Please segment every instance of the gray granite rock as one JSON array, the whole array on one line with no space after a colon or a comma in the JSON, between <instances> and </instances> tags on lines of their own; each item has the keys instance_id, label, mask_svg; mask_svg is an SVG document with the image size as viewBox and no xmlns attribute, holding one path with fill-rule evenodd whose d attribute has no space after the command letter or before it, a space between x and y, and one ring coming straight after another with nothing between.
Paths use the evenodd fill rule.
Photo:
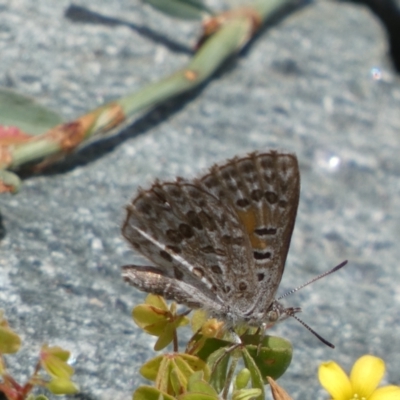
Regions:
<instances>
[{"instance_id":1,"label":"gray granite rock","mask_svg":"<svg viewBox=\"0 0 400 400\"><path fill-rule=\"evenodd\" d=\"M21 380L31 372L42 342L71 349L82 399L128 399L141 380L137 368L153 355L152 343L132 322L129 311L145 296L122 282L119 267L139 260L119 234L125 206L139 186L148 186L155 178L170 179L177 175L195 176L214 162L257 149L278 148L297 153L301 168L302 186L298 216L280 292L290 289L346 259L350 260L347 268L289 297L285 303L303 306L302 319L337 346L334 351L324 346L295 320L288 320L270 331L294 342L294 362L280 382L295 399L327 398L317 381L317 367L323 360L334 359L348 369L360 355L368 353L381 357L388 363L386 381L399 384L400 309L400 247L397 243L400 238L400 81L387 62L384 30L365 7L320 0L284 18L278 24L263 30L241 56L228 62L217 76L197 91L174 100L138 120L116 138L87 148L45 174L26 177L19 195L0 197L0 204L5 234L0 246L0 303L12 327L22 335L25 344L20 354L9 358L11 371ZM65 18L65 12L71 4L68 0L0 0L0 84L27 94L71 119L109 100L128 94L177 70L187 62L200 29L196 23L170 19L136 0L77 0L74 4L98 15L98 19ZM208 4L222 5L216 0Z\"/></svg>"}]
</instances>

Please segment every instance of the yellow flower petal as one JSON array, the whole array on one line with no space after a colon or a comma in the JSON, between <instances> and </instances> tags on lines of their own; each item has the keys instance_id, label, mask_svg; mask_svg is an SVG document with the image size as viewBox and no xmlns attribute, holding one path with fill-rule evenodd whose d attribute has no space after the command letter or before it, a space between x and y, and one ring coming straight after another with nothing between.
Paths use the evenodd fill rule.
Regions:
<instances>
[{"instance_id":1,"label":"yellow flower petal","mask_svg":"<svg viewBox=\"0 0 400 400\"><path fill-rule=\"evenodd\" d=\"M400 399L400 387L391 385L392 386L387 386L380 388L377 389L372 395L369 399L370 400L396 400Z\"/></svg>"},{"instance_id":2,"label":"yellow flower petal","mask_svg":"<svg viewBox=\"0 0 400 400\"><path fill-rule=\"evenodd\" d=\"M377 357L369 355L366 355L359 358L355 363L352 369L350 376L350 380L353 388L353 392L361 397L369 398L374 391L377 387L384 374L385 370L385 365L383 360Z\"/></svg>"},{"instance_id":3,"label":"yellow flower petal","mask_svg":"<svg viewBox=\"0 0 400 400\"><path fill-rule=\"evenodd\" d=\"M332 361L330 361L321 364L318 371L318 376L321 384L328 392L332 396L333 400L347 400L351 398L353 393L349 378L338 364Z\"/></svg>"}]
</instances>

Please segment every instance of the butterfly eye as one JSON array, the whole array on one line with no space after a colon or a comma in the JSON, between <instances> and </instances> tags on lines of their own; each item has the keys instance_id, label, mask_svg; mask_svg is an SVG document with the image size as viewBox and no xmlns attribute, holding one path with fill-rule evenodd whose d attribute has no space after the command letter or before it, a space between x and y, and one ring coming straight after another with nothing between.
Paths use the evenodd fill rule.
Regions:
<instances>
[{"instance_id":1,"label":"butterfly eye","mask_svg":"<svg viewBox=\"0 0 400 400\"><path fill-rule=\"evenodd\" d=\"M268 321L271 322L276 322L279 318L279 313L276 311L269 311L267 314Z\"/></svg>"}]
</instances>

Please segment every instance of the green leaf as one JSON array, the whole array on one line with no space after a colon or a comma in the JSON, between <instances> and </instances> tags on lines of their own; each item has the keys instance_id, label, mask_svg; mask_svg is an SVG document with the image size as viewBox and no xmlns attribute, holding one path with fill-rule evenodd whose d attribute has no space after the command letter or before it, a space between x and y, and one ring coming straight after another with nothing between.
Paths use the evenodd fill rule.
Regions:
<instances>
[{"instance_id":1,"label":"green leaf","mask_svg":"<svg viewBox=\"0 0 400 400\"><path fill-rule=\"evenodd\" d=\"M256 335L247 335L242 337L243 343L245 343L249 355L260 371L265 383L267 383L266 377L269 376L275 380L282 376L289 366L292 358L292 351L293 351L291 343L285 339L271 336L265 336L262 340L259 352L258 350L260 337Z\"/></svg>"},{"instance_id":2,"label":"green leaf","mask_svg":"<svg viewBox=\"0 0 400 400\"><path fill-rule=\"evenodd\" d=\"M236 390L240 390L246 388L250 380L251 376L251 375L250 371L246 368L243 368L237 375L235 381L235 386Z\"/></svg>"},{"instance_id":3,"label":"green leaf","mask_svg":"<svg viewBox=\"0 0 400 400\"><path fill-rule=\"evenodd\" d=\"M172 389L171 384L171 378L170 380L171 375L172 365L171 360L172 354L166 354L162 359L158 373L155 382L155 387L156 387L161 391L171 394Z\"/></svg>"},{"instance_id":4,"label":"green leaf","mask_svg":"<svg viewBox=\"0 0 400 400\"><path fill-rule=\"evenodd\" d=\"M180 370L181 372L186 378L187 379L195 372L187 362L181 357L176 357L175 360L175 368Z\"/></svg>"},{"instance_id":5,"label":"green leaf","mask_svg":"<svg viewBox=\"0 0 400 400\"><path fill-rule=\"evenodd\" d=\"M222 348L226 349L225 348L230 346L234 343L228 341L216 338L207 338L209 339L205 340L204 344L201 349L197 352L197 356L208 363L210 365L208 358L209 358L211 354L218 350Z\"/></svg>"},{"instance_id":6,"label":"green leaf","mask_svg":"<svg viewBox=\"0 0 400 400\"><path fill-rule=\"evenodd\" d=\"M187 390L188 380L188 375L178 365L178 361L179 359L177 356L175 359L171 360L170 381L171 387L173 391L173 393L177 395L186 391Z\"/></svg>"},{"instance_id":7,"label":"green leaf","mask_svg":"<svg viewBox=\"0 0 400 400\"><path fill-rule=\"evenodd\" d=\"M74 370L66 361L69 357L69 352L64 350L57 346L51 347L47 347L45 344L40 351L40 364L46 371L50 375L55 379L68 380L74 372Z\"/></svg>"},{"instance_id":8,"label":"green leaf","mask_svg":"<svg viewBox=\"0 0 400 400\"><path fill-rule=\"evenodd\" d=\"M152 335L159 336L164 330L165 326L168 322L167 318L169 312L158 309L153 306L145 304L142 304L135 307L132 311L132 317L134 321L137 325L148 333Z\"/></svg>"},{"instance_id":9,"label":"green leaf","mask_svg":"<svg viewBox=\"0 0 400 400\"><path fill-rule=\"evenodd\" d=\"M55 346L49 347L45 345L41 349L47 353L51 354L58 358L62 361L67 362L70 356L70 351L64 349L58 346Z\"/></svg>"},{"instance_id":10,"label":"green leaf","mask_svg":"<svg viewBox=\"0 0 400 400\"><path fill-rule=\"evenodd\" d=\"M212 395L204 393L198 393L188 392L178 397L179 400L220 400L220 397L217 395Z\"/></svg>"},{"instance_id":11,"label":"green leaf","mask_svg":"<svg viewBox=\"0 0 400 400\"><path fill-rule=\"evenodd\" d=\"M134 393L132 399L135 400L175 400L175 398L153 387L149 386L145 386L143 385L138 388Z\"/></svg>"},{"instance_id":12,"label":"green leaf","mask_svg":"<svg viewBox=\"0 0 400 400\"><path fill-rule=\"evenodd\" d=\"M213 353L209 356L207 362L212 372L211 378L210 378L209 382L212 386L218 393L222 391L224 387L226 379L227 373L230 357L230 353L226 353L226 347L220 348Z\"/></svg>"},{"instance_id":13,"label":"green leaf","mask_svg":"<svg viewBox=\"0 0 400 400\"><path fill-rule=\"evenodd\" d=\"M145 304L147 304L155 307L165 311L169 311L168 305L167 304L165 300L162 296L152 294L148 294L145 300Z\"/></svg>"},{"instance_id":14,"label":"green leaf","mask_svg":"<svg viewBox=\"0 0 400 400\"><path fill-rule=\"evenodd\" d=\"M244 360L244 362L246 366L249 370L251 375L252 383L252 387L260 389L261 391L260 395L256 398L259 400L263 400L265 398L263 378L256 364L253 359L250 355L246 348L242 348L242 356Z\"/></svg>"},{"instance_id":15,"label":"green leaf","mask_svg":"<svg viewBox=\"0 0 400 400\"><path fill-rule=\"evenodd\" d=\"M37 135L45 132L49 129L63 122L61 117L53 111L50 110L36 103L34 99L22 95L18 93L4 88L0 88L0 126L14 126L31 135Z\"/></svg>"},{"instance_id":16,"label":"green leaf","mask_svg":"<svg viewBox=\"0 0 400 400\"><path fill-rule=\"evenodd\" d=\"M173 341L175 329L174 325L170 323L171 324L165 324L164 329L160 335L156 343L155 344L154 349L155 351L159 351L166 347Z\"/></svg>"},{"instance_id":17,"label":"green leaf","mask_svg":"<svg viewBox=\"0 0 400 400\"><path fill-rule=\"evenodd\" d=\"M196 373L197 378L199 373L207 378L209 377L209 373L208 366L200 359L194 356L186 354L179 354L179 356L174 358L173 363L173 368L171 371L171 383L175 393L178 394L188 391L188 383L193 375Z\"/></svg>"},{"instance_id":18,"label":"green leaf","mask_svg":"<svg viewBox=\"0 0 400 400\"><path fill-rule=\"evenodd\" d=\"M184 315L181 315L177 316L174 322L174 325L177 330L180 326L181 327L188 325L190 323L190 319Z\"/></svg>"},{"instance_id":19,"label":"green leaf","mask_svg":"<svg viewBox=\"0 0 400 400\"><path fill-rule=\"evenodd\" d=\"M13 194L17 193L19 190L21 185L21 181L17 175L9 171L4 170L0 170L0 178L1 186L6 190L3 190Z\"/></svg>"},{"instance_id":20,"label":"green leaf","mask_svg":"<svg viewBox=\"0 0 400 400\"><path fill-rule=\"evenodd\" d=\"M26 399L27 400L49 400L46 396L42 395L34 396L36 395L31 394L30 393Z\"/></svg>"},{"instance_id":21,"label":"green leaf","mask_svg":"<svg viewBox=\"0 0 400 400\"><path fill-rule=\"evenodd\" d=\"M16 353L19 349L21 344L21 340L19 336L9 328L7 327L0 326L0 354L11 354Z\"/></svg>"},{"instance_id":22,"label":"green leaf","mask_svg":"<svg viewBox=\"0 0 400 400\"><path fill-rule=\"evenodd\" d=\"M218 394L214 388L207 382L203 379L203 375L202 371L199 371L194 373L189 377L188 386L188 391L190 392L194 392L203 393L211 396L218 397Z\"/></svg>"},{"instance_id":23,"label":"green leaf","mask_svg":"<svg viewBox=\"0 0 400 400\"><path fill-rule=\"evenodd\" d=\"M164 357L164 355L160 355L148 361L141 367L139 371L142 376L147 379L153 381L156 379L159 369Z\"/></svg>"},{"instance_id":24,"label":"green leaf","mask_svg":"<svg viewBox=\"0 0 400 400\"><path fill-rule=\"evenodd\" d=\"M47 389L51 391L52 393L57 395L68 394L74 394L78 392L79 390L77 386L71 381L67 379L59 378L55 378L50 381L50 382L46 384Z\"/></svg>"},{"instance_id":25,"label":"green leaf","mask_svg":"<svg viewBox=\"0 0 400 400\"><path fill-rule=\"evenodd\" d=\"M262 392L261 390L257 388L252 388L254 389L243 389L235 391L232 396L232 400L248 400L260 398L261 394L262 396Z\"/></svg>"},{"instance_id":26,"label":"green leaf","mask_svg":"<svg viewBox=\"0 0 400 400\"><path fill-rule=\"evenodd\" d=\"M154 349L158 351L164 348L173 340L174 334L176 329L189 323L189 319L184 315L176 315L176 303L172 303L170 310L168 307L164 299L160 296L152 295L148 295L146 299L146 304L141 304L135 307L132 311L132 317L137 325L149 334L159 337L155 345Z\"/></svg>"},{"instance_id":27,"label":"green leaf","mask_svg":"<svg viewBox=\"0 0 400 400\"><path fill-rule=\"evenodd\" d=\"M189 370L189 366L193 371L202 371L204 375L204 379L207 381L210 375L210 371L209 367L202 359L197 356L191 355L185 353L181 353L180 352L179 357L186 365L187 363L187 367Z\"/></svg>"},{"instance_id":28,"label":"green leaf","mask_svg":"<svg viewBox=\"0 0 400 400\"><path fill-rule=\"evenodd\" d=\"M140 371L143 376L147 378L155 381L155 385L158 389L171 394L180 394L187 390L188 380L195 372L200 371L205 378L208 379L210 374L208 365L202 360L196 356L191 355L184 353L172 353L157 357L144 365Z\"/></svg>"},{"instance_id":29,"label":"green leaf","mask_svg":"<svg viewBox=\"0 0 400 400\"><path fill-rule=\"evenodd\" d=\"M193 333L196 333L203 325L206 321L208 317L207 316L207 312L202 309L198 309L193 312L191 320L191 325Z\"/></svg>"},{"instance_id":30,"label":"green leaf","mask_svg":"<svg viewBox=\"0 0 400 400\"><path fill-rule=\"evenodd\" d=\"M201 19L209 15L213 14L211 10L203 4L203 2L199 0L146 0L144 1L160 11L171 16L183 19Z\"/></svg>"}]
</instances>

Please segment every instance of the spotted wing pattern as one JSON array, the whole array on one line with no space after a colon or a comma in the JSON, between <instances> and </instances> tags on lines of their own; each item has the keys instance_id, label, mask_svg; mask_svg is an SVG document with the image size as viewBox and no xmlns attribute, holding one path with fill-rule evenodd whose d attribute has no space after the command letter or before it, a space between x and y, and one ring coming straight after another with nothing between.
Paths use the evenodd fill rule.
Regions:
<instances>
[{"instance_id":1,"label":"spotted wing pattern","mask_svg":"<svg viewBox=\"0 0 400 400\"><path fill-rule=\"evenodd\" d=\"M214 165L207 174L190 182L179 178L174 182L157 182L148 190L140 190L137 196L127 208L127 217L122 229L123 234L136 250L152 261L156 265L147 267L125 266L123 275L128 282L142 290L163 295L194 308L203 307L221 318L225 312L238 319L269 307L280 282L295 220L299 195L299 172L295 156L272 151L268 153L253 153L243 158L235 158L221 165Z\"/></svg>"},{"instance_id":2,"label":"spotted wing pattern","mask_svg":"<svg viewBox=\"0 0 400 400\"><path fill-rule=\"evenodd\" d=\"M282 276L293 230L299 201L300 183L300 178L297 160L294 155L272 151L268 153L253 153L243 158L236 158L223 165L212 167L210 173L201 178L201 184L227 207L232 208L239 219L246 234L250 241L251 257L247 265L235 265L234 269L242 268L242 275L250 268L253 279L251 286L244 289L253 292L253 298L247 313L266 310L272 301ZM235 295L240 296L240 292Z\"/></svg>"}]
</instances>

